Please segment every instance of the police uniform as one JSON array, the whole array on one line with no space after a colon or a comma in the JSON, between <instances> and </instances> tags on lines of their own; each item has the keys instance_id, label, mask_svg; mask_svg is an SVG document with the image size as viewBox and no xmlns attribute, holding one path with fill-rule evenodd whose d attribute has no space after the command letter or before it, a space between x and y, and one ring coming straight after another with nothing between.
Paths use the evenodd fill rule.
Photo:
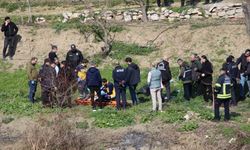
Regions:
<instances>
[{"instance_id":1,"label":"police uniform","mask_svg":"<svg viewBox=\"0 0 250 150\"><path fill-rule=\"evenodd\" d=\"M220 113L219 109L222 103L224 104L224 109L225 113L224 120L229 120L230 118L229 108L229 104L231 99L231 92L232 82L229 76L225 74L222 74L217 81L216 86L215 84L215 89L216 97L214 109L215 116L214 119L216 120L220 120Z\"/></svg>"}]
</instances>

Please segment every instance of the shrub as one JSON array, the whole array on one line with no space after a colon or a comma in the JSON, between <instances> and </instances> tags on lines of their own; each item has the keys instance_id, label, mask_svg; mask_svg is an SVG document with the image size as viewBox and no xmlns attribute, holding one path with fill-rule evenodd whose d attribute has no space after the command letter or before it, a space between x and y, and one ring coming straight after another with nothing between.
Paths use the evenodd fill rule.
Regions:
<instances>
[{"instance_id":1,"label":"shrub","mask_svg":"<svg viewBox=\"0 0 250 150\"><path fill-rule=\"evenodd\" d=\"M185 132L192 131L198 128L199 126L197 122L184 122L178 130L178 131Z\"/></svg>"},{"instance_id":2,"label":"shrub","mask_svg":"<svg viewBox=\"0 0 250 150\"><path fill-rule=\"evenodd\" d=\"M134 122L134 116L127 112L120 111L116 111L115 109L108 107L100 111L94 112L92 113L92 117L95 119L94 124L96 126L102 128L115 128L127 126L132 125Z\"/></svg>"},{"instance_id":3,"label":"shrub","mask_svg":"<svg viewBox=\"0 0 250 150\"><path fill-rule=\"evenodd\" d=\"M63 115L59 115L50 123L46 124L50 126L39 126L37 125L30 128L25 134L26 134L24 142L26 146L25 147L24 149L75 149L83 149L86 145L86 141L87 141L83 134L79 134L73 129L71 124L67 121L66 117L62 116Z\"/></svg>"}]
</instances>

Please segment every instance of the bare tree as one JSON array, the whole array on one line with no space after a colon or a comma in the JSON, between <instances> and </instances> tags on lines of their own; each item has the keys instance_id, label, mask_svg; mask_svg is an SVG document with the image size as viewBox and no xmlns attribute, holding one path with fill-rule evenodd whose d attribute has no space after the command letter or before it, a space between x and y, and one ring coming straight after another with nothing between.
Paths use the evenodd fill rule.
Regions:
<instances>
[{"instance_id":1,"label":"bare tree","mask_svg":"<svg viewBox=\"0 0 250 150\"><path fill-rule=\"evenodd\" d=\"M29 14L28 23L32 23L33 22L32 17L31 9L30 0L26 0L28 6L28 10Z\"/></svg>"},{"instance_id":2,"label":"bare tree","mask_svg":"<svg viewBox=\"0 0 250 150\"><path fill-rule=\"evenodd\" d=\"M142 12L143 16L142 18L143 22L147 22L148 20L147 13L149 2L149 0L134 0L135 3L139 5Z\"/></svg>"},{"instance_id":3,"label":"bare tree","mask_svg":"<svg viewBox=\"0 0 250 150\"><path fill-rule=\"evenodd\" d=\"M247 32L250 36L250 0L245 0L243 3L243 11L245 15L246 24L247 28Z\"/></svg>"}]
</instances>

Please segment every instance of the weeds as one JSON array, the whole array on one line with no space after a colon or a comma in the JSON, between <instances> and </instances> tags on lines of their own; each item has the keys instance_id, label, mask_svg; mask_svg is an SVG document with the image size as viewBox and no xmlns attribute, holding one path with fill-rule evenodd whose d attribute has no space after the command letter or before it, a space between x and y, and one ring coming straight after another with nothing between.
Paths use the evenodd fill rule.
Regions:
<instances>
[{"instance_id":1,"label":"weeds","mask_svg":"<svg viewBox=\"0 0 250 150\"><path fill-rule=\"evenodd\" d=\"M76 122L76 128L81 129L88 129L89 127L88 122L86 121L82 122Z\"/></svg>"},{"instance_id":2,"label":"weeds","mask_svg":"<svg viewBox=\"0 0 250 150\"><path fill-rule=\"evenodd\" d=\"M199 126L197 122L192 122L194 121L190 122L184 122L178 130L179 131L183 132L187 132L192 131L198 128Z\"/></svg>"}]
</instances>

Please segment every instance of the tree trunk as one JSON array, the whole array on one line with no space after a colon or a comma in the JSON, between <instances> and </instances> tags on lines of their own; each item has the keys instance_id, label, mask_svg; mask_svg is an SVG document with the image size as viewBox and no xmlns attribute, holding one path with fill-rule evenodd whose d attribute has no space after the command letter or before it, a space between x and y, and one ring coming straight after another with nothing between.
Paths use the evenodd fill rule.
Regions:
<instances>
[{"instance_id":1,"label":"tree trunk","mask_svg":"<svg viewBox=\"0 0 250 150\"><path fill-rule=\"evenodd\" d=\"M31 9L30 0L27 0L28 10L29 14L28 23L32 23L33 22L32 18Z\"/></svg>"},{"instance_id":2,"label":"tree trunk","mask_svg":"<svg viewBox=\"0 0 250 150\"><path fill-rule=\"evenodd\" d=\"M243 2L243 11L245 15L245 18L247 30L248 35L250 35L250 0L245 0L245 2Z\"/></svg>"},{"instance_id":3,"label":"tree trunk","mask_svg":"<svg viewBox=\"0 0 250 150\"><path fill-rule=\"evenodd\" d=\"M141 0L140 3L140 7L143 15L142 18L143 22L147 22L148 21L147 14L147 5L146 7L147 4L143 1L145 0Z\"/></svg>"}]
</instances>

